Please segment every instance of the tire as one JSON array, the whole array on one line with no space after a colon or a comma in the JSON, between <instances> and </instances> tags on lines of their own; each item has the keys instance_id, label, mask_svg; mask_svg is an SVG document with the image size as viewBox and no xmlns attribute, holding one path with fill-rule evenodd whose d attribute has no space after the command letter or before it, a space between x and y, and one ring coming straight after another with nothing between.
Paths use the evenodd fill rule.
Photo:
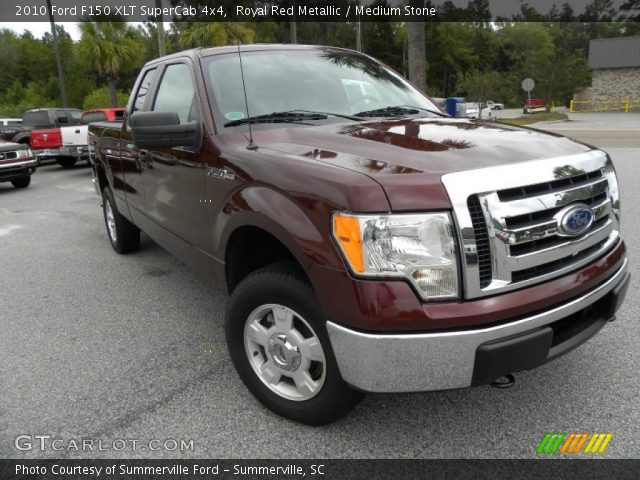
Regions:
<instances>
[{"instance_id":1,"label":"tire","mask_svg":"<svg viewBox=\"0 0 640 480\"><path fill-rule=\"evenodd\" d=\"M27 188L30 184L31 180L31 176L29 174L28 176L17 179L12 180L11 182L14 187L18 189L20 189Z\"/></svg>"},{"instance_id":2,"label":"tire","mask_svg":"<svg viewBox=\"0 0 640 480\"><path fill-rule=\"evenodd\" d=\"M103 213L108 236L111 244L115 251L121 254L129 253L138 250L140 243L140 230L120 214L117 209L113 195L108 185L103 191Z\"/></svg>"},{"instance_id":3,"label":"tire","mask_svg":"<svg viewBox=\"0 0 640 480\"><path fill-rule=\"evenodd\" d=\"M321 425L330 423L342 417L355 407L364 395L350 388L341 377L327 334L324 315L313 291L291 263L279 263L256 271L243 280L232 293L226 313L225 330L227 345L236 370L247 387L262 404L279 415L304 424Z\"/></svg>"},{"instance_id":4,"label":"tire","mask_svg":"<svg viewBox=\"0 0 640 480\"><path fill-rule=\"evenodd\" d=\"M73 168L76 164L78 160L72 157L64 157L62 158L57 159L57 163L65 169L69 169Z\"/></svg>"}]
</instances>

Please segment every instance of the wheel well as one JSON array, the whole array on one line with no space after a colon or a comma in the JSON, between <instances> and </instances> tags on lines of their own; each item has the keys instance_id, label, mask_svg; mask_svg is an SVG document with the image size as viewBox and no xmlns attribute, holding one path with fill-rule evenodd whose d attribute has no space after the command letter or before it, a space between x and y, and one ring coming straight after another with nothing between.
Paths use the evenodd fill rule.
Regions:
<instances>
[{"instance_id":1,"label":"wheel well","mask_svg":"<svg viewBox=\"0 0 640 480\"><path fill-rule=\"evenodd\" d=\"M21 144L25 144L30 146L30 138L28 135L17 140L16 143Z\"/></svg>"},{"instance_id":2,"label":"wheel well","mask_svg":"<svg viewBox=\"0 0 640 480\"><path fill-rule=\"evenodd\" d=\"M226 256L226 275L228 292L231 293L240 282L251 273L265 266L281 262L291 262L308 283L308 279L303 268L285 245L268 232L259 228L246 226L236 230L229 239Z\"/></svg>"}]
</instances>

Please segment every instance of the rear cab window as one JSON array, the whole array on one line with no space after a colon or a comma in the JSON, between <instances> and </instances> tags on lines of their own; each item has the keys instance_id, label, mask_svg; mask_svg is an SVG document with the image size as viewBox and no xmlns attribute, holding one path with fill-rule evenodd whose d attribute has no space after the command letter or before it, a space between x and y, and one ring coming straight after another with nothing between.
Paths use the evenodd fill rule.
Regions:
<instances>
[{"instance_id":1,"label":"rear cab window","mask_svg":"<svg viewBox=\"0 0 640 480\"><path fill-rule=\"evenodd\" d=\"M90 112L83 115L82 114L81 122L84 126L84 124L88 124L94 122L106 121L107 117L105 113L103 112Z\"/></svg>"},{"instance_id":2,"label":"rear cab window","mask_svg":"<svg viewBox=\"0 0 640 480\"><path fill-rule=\"evenodd\" d=\"M26 112L23 117L23 123L27 125L50 125L49 113L45 110L36 111Z\"/></svg>"}]
</instances>

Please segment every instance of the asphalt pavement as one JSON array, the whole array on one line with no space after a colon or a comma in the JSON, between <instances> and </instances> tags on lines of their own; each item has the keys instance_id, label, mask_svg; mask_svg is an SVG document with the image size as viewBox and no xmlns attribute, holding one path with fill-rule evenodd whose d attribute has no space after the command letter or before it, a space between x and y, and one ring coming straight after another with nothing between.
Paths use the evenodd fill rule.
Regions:
<instances>
[{"instance_id":1,"label":"asphalt pavement","mask_svg":"<svg viewBox=\"0 0 640 480\"><path fill-rule=\"evenodd\" d=\"M194 274L144 235L140 252L128 256L117 256L109 244L88 167L63 170L57 166L40 167L27 190L16 190L9 184L0 184L0 270L2 277L0 316L0 458L447 458L532 458L545 432L613 432L605 458L640 458L640 405L639 278L637 254L640 248L640 163L640 141L636 148L607 148L619 172L622 192L623 230L629 249L633 282L617 320L579 349L537 370L518 374L514 388L503 390L487 387L417 394L368 395L350 415L332 425L314 428L286 421L262 407L248 392L233 369L223 338L223 315L227 295ZM84 440L93 440L93 449L75 447ZM35 435L49 435L43 451ZM58 438L57 449L52 448L51 439Z\"/></svg>"}]
</instances>

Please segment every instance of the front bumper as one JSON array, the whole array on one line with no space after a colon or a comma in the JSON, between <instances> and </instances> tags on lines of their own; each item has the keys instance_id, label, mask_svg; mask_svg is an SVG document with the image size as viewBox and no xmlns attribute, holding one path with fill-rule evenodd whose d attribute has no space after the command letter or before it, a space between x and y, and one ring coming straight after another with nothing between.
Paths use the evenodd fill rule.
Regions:
<instances>
[{"instance_id":1,"label":"front bumper","mask_svg":"<svg viewBox=\"0 0 640 480\"><path fill-rule=\"evenodd\" d=\"M29 158L22 161L15 161L5 164L0 164L0 182L10 181L28 176L34 173L39 161Z\"/></svg>"},{"instance_id":2,"label":"front bumper","mask_svg":"<svg viewBox=\"0 0 640 480\"><path fill-rule=\"evenodd\" d=\"M362 333L328 321L327 328L332 347L343 379L356 388L371 392L408 392L453 389L488 383L505 374L533 368L552 360L576 347L596 334L606 322L612 320L624 297L629 280L626 258L619 269L605 282L576 298L542 312L490 327L432 333L404 334L382 334Z\"/></svg>"}]
</instances>

